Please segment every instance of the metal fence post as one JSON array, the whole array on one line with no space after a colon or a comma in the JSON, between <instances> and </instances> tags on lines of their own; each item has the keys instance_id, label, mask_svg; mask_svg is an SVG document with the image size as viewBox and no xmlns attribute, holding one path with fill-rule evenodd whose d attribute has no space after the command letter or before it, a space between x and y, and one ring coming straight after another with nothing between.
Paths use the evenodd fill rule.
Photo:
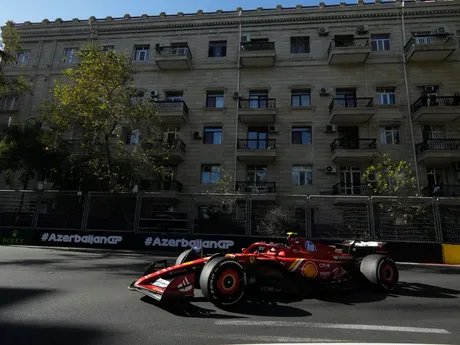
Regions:
<instances>
[{"instance_id":1,"label":"metal fence post","mask_svg":"<svg viewBox=\"0 0 460 345\"><path fill-rule=\"evenodd\" d=\"M373 196L370 196L368 202L368 211L369 217L368 217L370 233L370 237L371 241L375 241L376 240L375 221L374 209Z\"/></svg>"},{"instance_id":2,"label":"metal fence post","mask_svg":"<svg viewBox=\"0 0 460 345\"><path fill-rule=\"evenodd\" d=\"M438 243L442 244L443 242L443 230L441 217L439 205L439 198L434 198L433 196L432 200L433 210L434 221L436 236Z\"/></svg>"},{"instance_id":3,"label":"metal fence post","mask_svg":"<svg viewBox=\"0 0 460 345\"><path fill-rule=\"evenodd\" d=\"M306 238L309 239L310 239L312 234L311 224L311 211L310 196L308 195L306 195L305 200L305 230Z\"/></svg>"},{"instance_id":4,"label":"metal fence post","mask_svg":"<svg viewBox=\"0 0 460 345\"><path fill-rule=\"evenodd\" d=\"M36 201L34 213L31 224L31 228L34 229L37 227L38 220L39 218L41 202L42 202L43 198L44 191L42 191L38 193Z\"/></svg>"},{"instance_id":5,"label":"metal fence post","mask_svg":"<svg viewBox=\"0 0 460 345\"><path fill-rule=\"evenodd\" d=\"M252 199L250 194L247 194L246 197L246 228L245 233L247 237L251 237L252 229L251 230L252 224Z\"/></svg>"},{"instance_id":6,"label":"metal fence post","mask_svg":"<svg viewBox=\"0 0 460 345\"><path fill-rule=\"evenodd\" d=\"M84 207L83 215L82 219L81 228L82 231L86 231L89 214L90 209L91 205L91 193L87 191L86 195Z\"/></svg>"},{"instance_id":7,"label":"metal fence post","mask_svg":"<svg viewBox=\"0 0 460 345\"><path fill-rule=\"evenodd\" d=\"M139 228L140 216L141 212L142 204L143 193L137 193L136 202L133 225L133 232L136 233L137 233Z\"/></svg>"},{"instance_id":8,"label":"metal fence post","mask_svg":"<svg viewBox=\"0 0 460 345\"><path fill-rule=\"evenodd\" d=\"M194 194L192 194L189 203L189 224L188 233L189 235L193 235L194 231L195 218L196 208L196 195Z\"/></svg>"}]
</instances>

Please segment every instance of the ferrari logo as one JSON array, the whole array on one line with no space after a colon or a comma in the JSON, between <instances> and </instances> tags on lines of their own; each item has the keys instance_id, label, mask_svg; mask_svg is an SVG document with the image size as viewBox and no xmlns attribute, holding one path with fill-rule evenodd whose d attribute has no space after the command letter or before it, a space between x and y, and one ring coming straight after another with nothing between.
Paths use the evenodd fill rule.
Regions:
<instances>
[{"instance_id":1,"label":"ferrari logo","mask_svg":"<svg viewBox=\"0 0 460 345\"><path fill-rule=\"evenodd\" d=\"M308 278L313 278L317 275L318 271L316 264L312 262L307 262L304 266L302 270L302 275Z\"/></svg>"},{"instance_id":2,"label":"ferrari logo","mask_svg":"<svg viewBox=\"0 0 460 345\"><path fill-rule=\"evenodd\" d=\"M255 261L255 257L250 257L250 262L252 265Z\"/></svg>"}]
</instances>

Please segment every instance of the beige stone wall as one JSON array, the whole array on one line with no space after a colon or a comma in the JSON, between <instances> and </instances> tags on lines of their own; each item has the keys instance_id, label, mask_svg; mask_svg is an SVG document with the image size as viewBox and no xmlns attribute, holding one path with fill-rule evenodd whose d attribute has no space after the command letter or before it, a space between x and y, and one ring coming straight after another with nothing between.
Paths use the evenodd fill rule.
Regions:
<instances>
[{"instance_id":1,"label":"beige stone wall","mask_svg":"<svg viewBox=\"0 0 460 345\"><path fill-rule=\"evenodd\" d=\"M330 191L333 185L340 181L340 175L325 175L324 166L331 163L332 154L329 146L337 135L324 133L329 117L329 105L334 95L319 96L320 88L356 87L358 97L375 97L376 87L396 87L396 106L376 106L376 113L369 123L360 125L360 137L379 139L379 125L401 123L401 145L378 145L379 151L391 153L395 158L405 159L414 164L412 145L421 141L421 123L413 123L414 139L411 134L407 107L419 97L417 86L433 84L440 85L440 95L452 95L460 90L460 48L446 61L407 64L409 97L407 101L402 59L403 35L408 39L414 31L431 31L438 26L445 26L449 32L456 33L460 28L460 0L446 2L405 4L405 33L401 21L401 3L322 8L318 6L296 10L244 12L240 18L237 13L200 16L171 16L128 20L98 21L92 24L97 33L96 44L113 45L117 51L126 51L132 55L136 44L150 44L150 61L138 64L139 72L134 83L149 93L155 89L162 100L166 91L183 91L185 101L189 109L189 123L180 128L181 137L187 147L185 161L179 165L178 180L184 184L185 192L205 192L210 186L200 185L200 165L207 163L220 163L228 173L235 168L235 139L246 139L247 125L236 122L238 113L237 104L232 95L236 90L246 99L250 89L269 89L269 98L276 98L277 110L275 124L280 127L280 132L269 136L277 141L277 155L274 162L268 164L268 181L276 181L278 193L311 194ZM23 101L19 116L23 119L36 113L36 108L65 66L62 62L64 49L84 46L89 40L88 21L77 22L23 25L19 27L24 41L24 47L32 50L31 64L23 70L12 68L9 73L26 73L34 81L34 94ZM364 65L329 65L327 49L335 34L353 34L357 37L366 37L377 33L390 34L391 50L383 52L372 52ZM276 66L263 68L242 68L238 72L239 24L241 20L242 34L250 34L252 38L268 38L276 44ZM177 42L187 42L191 48L193 67L189 70L161 71L153 61L155 44L168 45ZM193 139L191 132L209 125L223 126L223 145L204 145L201 141ZM313 164L313 185L304 187L291 186L291 168L293 164ZM291 145L291 128L293 124L313 126L313 145ZM290 94L292 88L311 88L312 106L304 109L291 109ZM209 88L225 90L225 110L205 110L206 92ZM310 36L310 54L290 54L290 40L291 36ZM227 40L227 56L223 58L208 58L208 42L214 40ZM446 124L446 138L460 138L459 124ZM246 163L236 162L236 180L246 180ZM368 25L369 34L358 36L355 31L358 25ZM420 183L426 183L426 167L419 165ZM329 36L318 36L318 27L328 27ZM451 168L451 184L460 184Z\"/></svg>"}]
</instances>

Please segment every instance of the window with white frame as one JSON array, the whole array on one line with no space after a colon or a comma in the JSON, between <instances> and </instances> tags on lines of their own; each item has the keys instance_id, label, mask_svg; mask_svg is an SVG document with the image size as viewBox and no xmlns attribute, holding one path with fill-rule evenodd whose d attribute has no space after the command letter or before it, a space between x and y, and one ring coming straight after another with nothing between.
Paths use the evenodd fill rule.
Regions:
<instances>
[{"instance_id":1,"label":"window with white frame","mask_svg":"<svg viewBox=\"0 0 460 345\"><path fill-rule=\"evenodd\" d=\"M381 88L377 88L376 91L376 104L384 105L395 104L395 88L393 87L385 87Z\"/></svg>"},{"instance_id":2,"label":"window with white frame","mask_svg":"<svg viewBox=\"0 0 460 345\"><path fill-rule=\"evenodd\" d=\"M219 183L221 174L221 168L220 164L203 164L201 167L201 183L204 184L215 184Z\"/></svg>"},{"instance_id":3,"label":"window with white frame","mask_svg":"<svg viewBox=\"0 0 460 345\"><path fill-rule=\"evenodd\" d=\"M64 51L63 63L66 64L70 64L75 62L76 61L78 49L74 48L66 48Z\"/></svg>"},{"instance_id":4,"label":"window with white frame","mask_svg":"<svg viewBox=\"0 0 460 345\"><path fill-rule=\"evenodd\" d=\"M12 111L17 109L18 102L18 98L15 96L5 96L0 98L0 110L5 111Z\"/></svg>"},{"instance_id":5,"label":"window with white frame","mask_svg":"<svg viewBox=\"0 0 460 345\"><path fill-rule=\"evenodd\" d=\"M375 35L371 35L371 47L372 51L389 51L390 49L390 35L388 34L373 34Z\"/></svg>"},{"instance_id":6,"label":"window with white frame","mask_svg":"<svg viewBox=\"0 0 460 345\"><path fill-rule=\"evenodd\" d=\"M136 130L128 128L123 128L121 139L125 145L135 145L139 144L140 132L140 130Z\"/></svg>"},{"instance_id":7,"label":"window with white frame","mask_svg":"<svg viewBox=\"0 0 460 345\"><path fill-rule=\"evenodd\" d=\"M380 140L381 144L400 144L400 126L398 125L389 125L385 126L381 126L380 129Z\"/></svg>"},{"instance_id":8,"label":"window with white frame","mask_svg":"<svg viewBox=\"0 0 460 345\"><path fill-rule=\"evenodd\" d=\"M144 45L142 46L136 46L135 49L134 60L137 61L147 61L149 56L150 46L151 45Z\"/></svg>"},{"instance_id":9,"label":"window with white frame","mask_svg":"<svg viewBox=\"0 0 460 345\"><path fill-rule=\"evenodd\" d=\"M312 166L310 165L293 165L292 168L292 184L295 185L299 186L306 185L311 185L312 183Z\"/></svg>"},{"instance_id":10,"label":"window with white frame","mask_svg":"<svg viewBox=\"0 0 460 345\"><path fill-rule=\"evenodd\" d=\"M424 141L428 140L439 139L444 139L444 127L441 125L423 125L422 128L422 136Z\"/></svg>"},{"instance_id":11,"label":"window with white frame","mask_svg":"<svg viewBox=\"0 0 460 345\"><path fill-rule=\"evenodd\" d=\"M18 54L18 65L24 65L24 66L29 64L29 63L31 52L30 50L25 50Z\"/></svg>"}]
</instances>

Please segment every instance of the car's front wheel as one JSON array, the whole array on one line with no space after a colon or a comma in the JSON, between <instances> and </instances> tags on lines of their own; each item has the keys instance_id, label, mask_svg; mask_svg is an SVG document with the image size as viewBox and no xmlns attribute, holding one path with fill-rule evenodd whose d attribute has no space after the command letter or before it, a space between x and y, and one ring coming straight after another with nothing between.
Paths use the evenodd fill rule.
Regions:
<instances>
[{"instance_id":1,"label":"car's front wheel","mask_svg":"<svg viewBox=\"0 0 460 345\"><path fill-rule=\"evenodd\" d=\"M232 259L224 257L216 257L208 262L203 269L200 276L200 284L203 295L212 303L217 306L232 306L240 302L244 295L246 290L246 286L244 276L244 269L242 265L236 261Z\"/></svg>"}]
</instances>

